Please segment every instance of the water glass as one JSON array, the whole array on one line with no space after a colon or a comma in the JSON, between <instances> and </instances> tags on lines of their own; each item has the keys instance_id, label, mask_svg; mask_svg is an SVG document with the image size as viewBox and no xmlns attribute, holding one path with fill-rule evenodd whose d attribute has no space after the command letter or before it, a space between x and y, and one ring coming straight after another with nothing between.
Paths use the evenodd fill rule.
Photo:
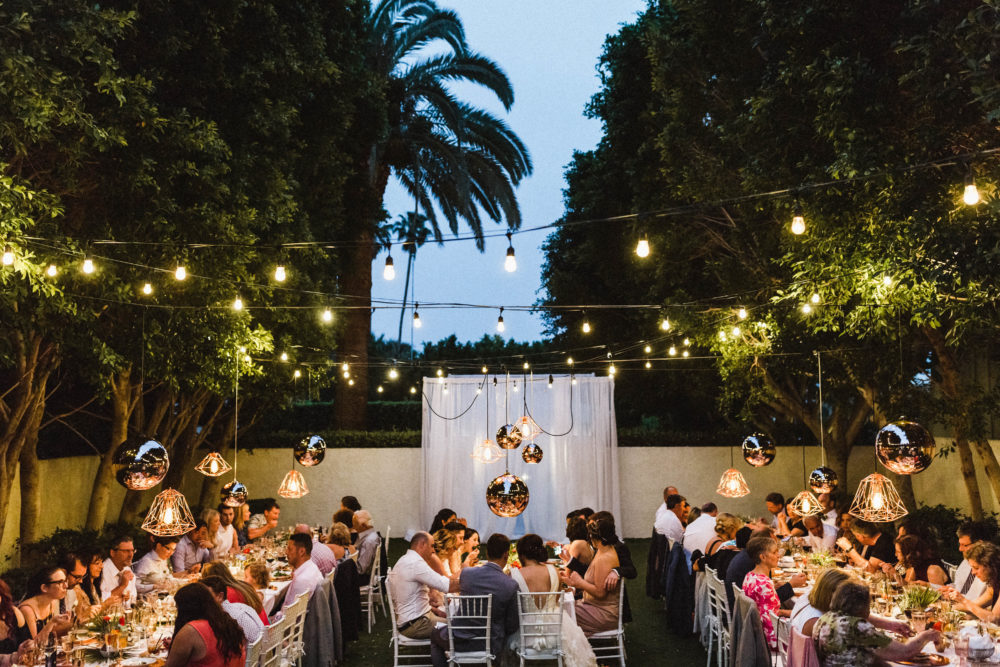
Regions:
<instances>
[{"instance_id":1,"label":"water glass","mask_svg":"<svg viewBox=\"0 0 1000 667\"><path fill-rule=\"evenodd\" d=\"M955 636L953 640L953 645L956 656L960 658L960 662L962 665L966 664L969 650L969 637L959 632Z\"/></svg>"},{"instance_id":2,"label":"water glass","mask_svg":"<svg viewBox=\"0 0 1000 667\"><path fill-rule=\"evenodd\" d=\"M915 634L925 631L927 618L925 610L911 610L911 628Z\"/></svg>"}]
</instances>

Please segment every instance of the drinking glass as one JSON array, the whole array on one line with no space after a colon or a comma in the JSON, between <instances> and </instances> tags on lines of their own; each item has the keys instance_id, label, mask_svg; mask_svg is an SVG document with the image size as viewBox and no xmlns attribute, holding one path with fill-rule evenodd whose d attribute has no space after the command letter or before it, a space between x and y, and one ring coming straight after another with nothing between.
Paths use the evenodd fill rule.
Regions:
<instances>
[{"instance_id":1,"label":"drinking glass","mask_svg":"<svg viewBox=\"0 0 1000 667\"><path fill-rule=\"evenodd\" d=\"M956 656L959 657L961 665L965 665L967 662L969 647L969 639L967 635L964 635L959 632L955 636L953 640L953 645Z\"/></svg>"},{"instance_id":2,"label":"drinking glass","mask_svg":"<svg viewBox=\"0 0 1000 667\"><path fill-rule=\"evenodd\" d=\"M924 631L926 627L926 612L923 610L912 610L911 615L911 627L914 633L919 633Z\"/></svg>"}]
</instances>

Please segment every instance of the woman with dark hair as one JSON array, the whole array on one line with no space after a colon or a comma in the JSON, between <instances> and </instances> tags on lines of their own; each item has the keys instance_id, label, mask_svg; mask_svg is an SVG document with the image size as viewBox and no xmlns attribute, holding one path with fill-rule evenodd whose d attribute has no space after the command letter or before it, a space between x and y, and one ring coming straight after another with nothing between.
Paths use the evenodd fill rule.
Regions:
<instances>
[{"instance_id":1,"label":"woman with dark hair","mask_svg":"<svg viewBox=\"0 0 1000 667\"><path fill-rule=\"evenodd\" d=\"M91 606L98 605L102 603L100 592L101 588L101 581L103 569L103 558L100 552L96 551L89 554L84 554L81 558L86 566L87 571L79 587L82 592Z\"/></svg>"},{"instance_id":2,"label":"woman with dark hair","mask_svg":"<svg viewBox=\"0 0 1000 667\"><path fill-rule=\"evenodd\" d=\"M905 568L905 576L901 578L895 566L885 563L882 567L883 572L894 575L897 579L907 583L922 582L938 585L948 584L950 580L943 563L935 554L937 550L923 538L912 532L895 539L895 549L898 563Z\"/></svg>"},{"instance_id":3,"label":"woman with dark hair","mask_svg":"<svg viewBox=\"0 0 1000 667\"><path fill-rule=\"evenodd\" d=\"M454 510L447 508L443 508L437 512L432 522L431 528L428 532L433 535L439 530L443 529L447 524L457 520L457 515Z\"/></svg>"},{"instance_id":4,"label":"woman with dark hair","mask_svg":"<svg viewBox=\"0 0 1000 667\"><path fill-rule=\"evenodd\" d=\"M1000 616L1000 606L996 605L1000 594L1000 547L990 542L977 542L968 548L964 555L965 560L969 561L971 572L978 578L986 584L986 590L978 600L974 600L967 598L954 588L947 587L941 591L956 602L955 608L971 613L980 619L989 622L996 622Z\"/></svg>"},{"instance_id":5,"label":"woman with dark hair","mask_svg":"<svg viewBox=\"0 0 1000 667\"><path fill-rule=\"evenodd\" d=\"M174 597L177 613L172 641L165 667L181 667L189 665L196 667L242 667L245 661L245 640L243 632L237 622L225 612L210 590L201 583L193 583L184 586L177 591Z\"/></svg>"},{"instance_id":6,"label":"woman with dark hair","mask_svg":"<svg viewBox=\"0 0 1000 667\"><path fill-rule=\"evenodd\" d=\"M68 584L66 572L60 568L50 566L42 569L30 578L27 587L29 597L22 601L19 607L30 635L36 642L45 640L50 632L63 633L71 627L71 613L59 614L59 601L65 598Z\"/></svg>"},{"instance_id":7,"label":"woman with dark hair","mask_svg":"<svg viewBox=\"0 0 1000 667\"><path fill-rule=\"evenodd\" d=\"M463 536L463 543L460 551L463 558L464 566L474 566L478 564L479 556L480 538L479 534L476 530L469 528L465 528Z\"/></svg>"},{"instance_id":8,"label":"woman with dark hair","mask_svg":"<svg viewBox=\"0 0 1000 667\"><path fill-rule=\"evenodd\" d=\"M561 549L559 555L566 562L569 569L584 577L589 566L595 554L594 546L590 545L586 519L575 516L567 520L566 537L570 541L567 547Z\"/></svg>"},{"instance_id":9,"label":"woman with dark hair","mask_svg":"<svg viewBox=\"0 0 1000 667\"><path fill-rule=\"evenodd\" d=\"M566 570L560 572L560 578L566 585L581 589L584 593L583 599L576 602L577 623L586 635L614 629L618 627L619 605L619 591L622 584L620 579L610 591L606 589L605 584L608 574L620 564L615 546L618 542L613 522L610 518L598 515L587 522L588 534L591 542L596 548L596 552L583 578L577 572Z\"/></svg>"},{"instance_id":10,"label":"woman with dark hair","mask_svg":"<svg viewBox=\"0 0 1000 667\"><path fill-rule=\"evenodd\" d=\"M0 578L0 654L10 654L15 653L22 642L28 640L31 636L22 613L14 604L12 594L8 584Z\"/></svg>"},{"instance_id":11,"label":"woman with dark hair","mask_svg":"<svg viewBox=\"0 0 1000 667\"><path fill-rule=\"evenodd\" d=\"M227 585L227 600L232 603L243 603L254 609L265 625L269 624L268 618L263 608L261 598L253 586L244 581L237 580L231 573L228 567L220 561L213 561L206 564L202 570L203 576L217 576Z\"/></svg>"}]
</instances>

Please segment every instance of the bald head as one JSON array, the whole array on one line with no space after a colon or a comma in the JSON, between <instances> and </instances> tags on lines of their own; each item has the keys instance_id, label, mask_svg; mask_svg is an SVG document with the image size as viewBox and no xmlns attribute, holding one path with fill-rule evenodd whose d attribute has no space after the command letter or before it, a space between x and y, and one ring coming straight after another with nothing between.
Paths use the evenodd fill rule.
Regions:
<instances>
[{"instance_id":1,"label":"bald head","mask_svg":"<svg viewBox=\"0 0 1000 667\"><path fill-rule=\"evenodd\" d=\"M303 534L311 536L312 535L312 531L309 525L301 523L295 525L294 530L294 534Z\"/></svg>"},{"instance_id":2,"label":"bald head","mask_svg":"<svg viewBox=\"0 0 1000 667\"><path fill-rule=\"evenodd\" d=\"M672 486L667 486L663 492L663 498L666 503L667 498L672 495L679 495L676 487Z\"/></svg>"},{"instance_id":3,"label":"bald head","mask_svg":"<svg viewBox=\"0 0 1000 667\"><path fill-rule=\"evenodd\" d=\"M430 553L433 549L433 539L430 533L423 531L415 533L410 541L409 548L425 558L429 557Z\"/></svg>"},{"instance_id":4,"label":"bald head","mask_svg":"<svg viewBox=\"0 0 1000 667\"><path fill-rule=\"evenodd\" d=\"M372 518L370 514L367 510L362 509L354 513L353 518L353 526L356 531L360 532L371 527L372 523Z\"/></svg>"}]
</instances>

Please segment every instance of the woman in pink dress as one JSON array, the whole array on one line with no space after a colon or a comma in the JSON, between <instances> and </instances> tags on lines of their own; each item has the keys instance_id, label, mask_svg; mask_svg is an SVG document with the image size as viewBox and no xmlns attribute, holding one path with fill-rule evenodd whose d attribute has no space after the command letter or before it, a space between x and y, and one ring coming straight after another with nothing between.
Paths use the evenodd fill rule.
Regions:
<instances>
[{"instance_id":1,"label":"woman in pink dress","mask_svg":"<svg viewBox=\"0 0 1000 667\"><path fill-rule=\"evenodd\" d=\"M583 591L583 599L576 602L576 622L588 637L595 633L618 628L620 580L611 590L607 590L604 584L610 571L619 566L618 556L614 546L617 542L613 521L601 516L588 520L587 527L591 543L596 547L596 553L588 568L584 577L567 569L560 571L560 579L567 585Z\"/></svg>"},{"instance_id":2,"label":"woman in pink dress","mask_svg":"<svg viewBox=\"0 0 1000 667\"><path fill-rule=\"evenodd\" d=\"M191 583L179 589L174 597L177 610L174 633L165 667L243 667L245 660L245 639L244 634L237 622L225 612L210 590L201 583Z\"/></svg>"},{"instance_id":3,"label":"woman in pink dress","mask_svg":"<svg viewBox=\"0 0 1000 667\"><path fill-rule=\"evenodd\" d=\"M776 567L780 556L778 541L769 537L758 537L750 540L747 546L747 554L755 564L755 568L746 575L741 590L757 605L767 640L772 649L777 647L776 630L773 625L770 612L774 612L779 616L788 616L790 612L780 608L780 602L771 578L771 570Z\"/></svg>"}]
</instances>

